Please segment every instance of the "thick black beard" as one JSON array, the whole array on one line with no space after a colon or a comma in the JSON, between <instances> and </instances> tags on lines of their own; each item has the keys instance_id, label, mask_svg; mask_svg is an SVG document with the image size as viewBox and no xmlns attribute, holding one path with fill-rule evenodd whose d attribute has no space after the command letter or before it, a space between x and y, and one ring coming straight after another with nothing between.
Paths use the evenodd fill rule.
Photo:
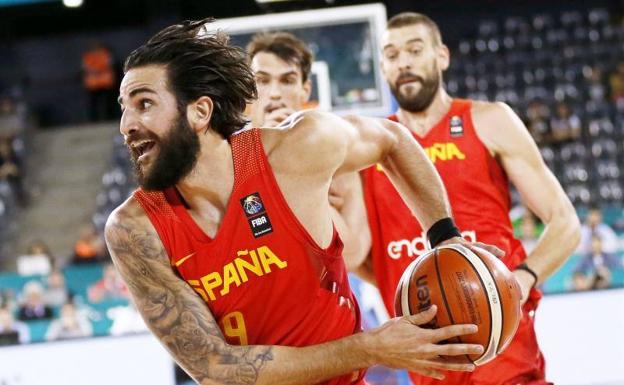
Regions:
<instances>
[{"instance_id":1,"label":"thick black beard","mask_svg":"<svg viewBox=\"0 0 624 385\"><path fill-rule=\"evenodd\" d=\"M159 153L157 158L151 166L148 174L144 174L136 158L132 157L136 177L139 184L144 190L152 191L157 190L163 190L176 184L193 169L197 161L200 149L199 138L197 134L191 128L186 118L180 115L174 125L166 136L157 141L159 148Z\"/></svg>"},{"instance_id":2,"label":"thick black beard","mask_svg":"<svg viewBox=\"0 0 624 385\"><path fill-rule=\"evenodd\" d=\"M400 107L404 110L411 112L422 112L430 106L434 99L440 85L441 77L434 71L432 76L425 79L421 78L421 89L416 95L410 96L404 96L400 91L396 84L391 85L391 91Z\"/></svg>"}]
</instances>

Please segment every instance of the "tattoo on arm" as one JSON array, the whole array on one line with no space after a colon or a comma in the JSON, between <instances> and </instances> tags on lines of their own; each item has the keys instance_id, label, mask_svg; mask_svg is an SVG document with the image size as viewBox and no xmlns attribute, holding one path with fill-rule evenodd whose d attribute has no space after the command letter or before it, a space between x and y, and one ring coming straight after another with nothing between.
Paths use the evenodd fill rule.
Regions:
<instances>
[{"instance_id":1,"label":"tattoo on arm","mask_svg":"<svg viewBox=\"0 0 624 385\"><path fill-rule=\"evenodd\" d=\"M269 361L273 360L272 346L233 346L226 343L218 326L203 300L182 280L173 271L165 251L156 233L145 229L145 226L135 225L137 221L130 218L120 218L121 213L116 213L116 218L111 218L106 227L106 240L114 261L129 288L138 309L151 330L167 348L181 366L200 384L256 384L261 368Z\"/></svg>"}]
</instances>

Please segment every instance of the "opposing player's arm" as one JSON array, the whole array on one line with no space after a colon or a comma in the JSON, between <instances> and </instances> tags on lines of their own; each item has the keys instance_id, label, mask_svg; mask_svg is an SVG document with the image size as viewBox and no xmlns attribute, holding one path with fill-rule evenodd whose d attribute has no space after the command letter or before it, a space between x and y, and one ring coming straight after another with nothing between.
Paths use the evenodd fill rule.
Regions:
<instances>
[{"instance_id":1,"label":"opposing player's arm","mask_svg":"<svg viewBox=\"0 0 624 385\"><path fill-rule=\"evenodd\" d=\"M473 326L457 325L434 330L422 329L416 326L430 321L436 313L431 311L414 316L396 319L380 328L326 343L302 348L275 346L234 346L226 342L214 318L201 298L182 280L173 271L159 237L132 197L113 213L107 222L105 233L108 246L115 264L128 286L137 308L148 326L181 366L200 384L285 384L290 385L316 383L376 364L382 364L418 371L431 376L440 377L438 369L471 370L473 366L445 363L438 360L439 355L479 354L482 350L481 346L464 344L438 344L438 342L460 335L474 332Z\"/></svg>"},{"instance_id":2,"label":"opposing player's arm","mask_svg":"<svg viewBox=\"0 0 624 385\"><path fill-rule=\"evenodd\" d=\"M562 265L575 249L580 237L580 224L574 208L556 178L544 163L536 145L518 116L504 103L481 103L473 107L473 118L478 135L487 147L497 156L513 184L515 185L528 208L536 214L546 226L535 248L527 258L526 263L538 276L538 283L543 281ZM523 285L524 297L533 282L532 275L520 269L516 274Z\"/></svg>"}]
</instances>

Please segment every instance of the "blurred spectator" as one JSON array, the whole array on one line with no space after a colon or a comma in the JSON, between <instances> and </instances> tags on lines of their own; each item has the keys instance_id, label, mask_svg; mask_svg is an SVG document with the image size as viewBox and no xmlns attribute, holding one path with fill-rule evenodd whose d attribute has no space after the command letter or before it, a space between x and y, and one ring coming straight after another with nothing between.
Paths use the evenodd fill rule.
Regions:
<instances>
[{"instance_id":1,"label":"blurred spectator","mask_svg":"<svg viewBox=\"0 0 624 385\"><path fill-rule=\"evenodd\" d=\"M114 102L116 93L116 77L114 67L114 59L110 49L100 42L94 42L91 46L82 56L83 84L88 94L89 102L89 117L90 121L96 121L109 120L115 118L115 106Z\"/></svg>"},{"instance_id":2,"label":"blurred spectator","mask_svg":"<svg viewBox=\"0 0 624 385\"><path fill-rule=\"evenodd\" d=\"M50 273L54 266L54 259L47 244L43 241L38 239L31 242L27 249L27 253L18 257L17 260L17 270L20 275L33 275L37 274L42 275L46 275Z\"/></svg>"},{"instance_id":3,"label":"blurred spectator","mask_svg":"<svg viewBox=\"0 0 624 385\"><path fill-rule=\"evenodd\" d=\"M23 322L15 320L12 312L9 308L5 307L0 307L0 340L2 340L4 336L9 342L12 337L10 335L15 335L16 339L13 343L20 343L22 344L30 342L30 332L28 326ZM1 341L0 345L2 345Z\"/></svg>"},{"instance_id":4,"label":"blurred spectator","mask_svg":"<svg viewBox=\"0 0 624 385\"><path fill-rule=\"evenodd\" d=\"M618 242L618 237L612 228L608 225L602 222L602 212L600 208L596 207L589 208L589 210L584 223L582 224L581 231L581 239L577 251L582 254L588 254L592 252L592 238L594 235L600 237L603 251L606 253L611 254L617 252Z\"/></svg>"},{"instance_id":5,"label":"blurred spectator","mask_svg":"<svg viewBox=\"0 0 624 385\"><path fill-rule=\"evenodd\" d=\"M617 66L615 71L610 75L609 80L611 96L611 99L615 105L619 110L624 110L624 62L620 62Z\"/></svg>"},{"instance_id":6,"label":"blurred spectator","mask_svg":"<svg viewBox=\"0 0 624 385\"><path fill-rule=\"evenodd\" d=\"M537 242L540 234L540 230L536 224L536 218L529 210L525 210L522 220L518 229L518 238L521 242L527 254L528 254L534 249Z\"/></svg>"},{"instance_id":7,"label":"blurred spectator","mask_svg":"<svg viewBox=\"0 0 624 385\"><path fill-rule=\"evenodd\" d=\"M602 101L606 99L606 93L605 84L603 81L603 75L601 70L597 65L592 67L588 67L588 71L584 71L586 79L588 86L588 93L591 100Z\"/></svg>"},{"instance_id":8,"label":"blurred spectator","mask_svg":"<svg viewBox=\"0 0 624 385\"><path fill-rule=\"evenodd\" d=\"M0 98L0 135L7 137L12 137L19 133L24 124L23 117L19 113L17 104L9 97L4 96Z\"/></svg>"},{"instance_id":9,"label":"blurred spectator","mask_svg":"<svg viewBox=\"0 0 624 385\"><path fill-rule=\"evenodd\" d=\"M593 284L590 278L586 276L583 272L579 271L574 271L572 278L572 290L580 291L589 290L590 290Z\"/></svg>"},{"instance_id":10,"label":"blurred spectator","mask_svg":"<svg viewBox=\"0 0 624 385\"><path fill-rule=\"evenodd\" d=\"M19 205L24 207L27 199L23 184L23 173L20 161L13 147L13 140L11 137L3 136L0 139L0 180L6 180L11 187Z\"/></svg>"},{"instance_id":11,"label":"blurred spectator","mask_svg":"<svg viewBox=\"0 0 624 385\"><path fill-rule=\"evenodd\" d=\"M104 300L111 299L129 298L128 288L112 264L109 264L105 266L103 273L103 278L92 285L88 290L88 295L89 301L96 303Z\"/></svg>"},{"instance_id":12,"label":"blurred spectator","mask_svg":"<svg viewBox=\"0 0 624 385\"><path fill-rule=\"evenodd\" d=\"M559 142L571 140L579 138L581 133L581 121L579 117L571 111L567 103L563 102L559 102L556 107L555 111L555 115L551 120L550 127L551 125L551 134L553 140Z\"/></svg>"},{"instance_id":13,"label":"blurred spectator","mask_svg":"<svg viewBox=\"0 0 624 385\"><path fill-rule=\"evenodd\" d=\"M23 287L23 303L19 309L18 314L18 319L23 321L45 319L51 319L53 316L53 310L43 302L44 294L44 288L38 281L30 281Z\"/></svg>"},{"instance_id":14,"label":"blurred spectator","mask_svg":"<svg viewBox=\"0 0 624 385\"><path fill-rule=\"evenodd\" d=\"M573 280L574 289L579 290L603 289L611 286L612 271L622 267L622 264L618 257L613 254L607 253L603 250L601 238L597 234L591 237L591 252L585 255L574 273Z\"/></svg>"},{"instance_id":15,"label":"blurred spectator","mask_svg":"<svg viewBox=\"0 0 624 385\"><path fill-rule=\"evenodd\" d=\"M528 103L526 114L526 124L529 131L534 139L537 143L542 143L550 141L551 135L548 124L551 114L549 107L540 99L534 99Z\"/></svg>"},{"instance_id":16,"label":"blurred spectator","mask_svg":"<svg viewBox=\"0 0 624 385\"><path fill-rule=\"evenodd\" d=\"M541 120L546 121L550 119L551 113L550 109L546 103L540 99L537 98L530 101L527 107L526 113L528 121Z\"/></svg>"},{"instance_id":17,"label":"blurred spectator","mask_svg":"<svg viewBox=\"0 0 624 385\"><path fill-rule=\"evenodd\" d=\"M17 310L17 303L15 293L12 289L7 289L0 291L0 307L5 307L12 311L12 312Z\"/></svg>"},{"instance_id":18,"label":"blurred spectator","mask_svg":"<svg viewBox=\"0 0 624 385\"><path fill-rule=\"evenodd\" d=\"M141 316L134 306L131 301L128 306L117 306L112 308L107 311L107 317L114 321L110 329L110 335L117 336L127 334L144 332L148 330Z\"/></svg>"},{"instance_id":19,"label":"blurred spectator","mask_svg":"<svg viewBox=\"0 0 624 385\"><path fill-rule=\"evenodd\" d=\"M14 114L16 111L16 107L14 102L8 97L1 97L0 100L0 116L5 116Z\"/></svg>"},{"instance_id":20,"label":"blurred spectator","mask_svg":"<svg viewBox=\"0 0 624 385\"><path fill-rule=\"evenodd\" d=\"M59 319L54 320L50 325L46 334L46 340L50 341L68 339L86 337L92 336L93 332L92 327L89 321L83 317L79 316L74 304L69 302L62 306Z\"/></svg>"},{"instance_id":21,"label":"blurred spectator","mask_svg":"<svg viewBox=\"0 0 624 385\"><path fill-rule=\"evenodd\" d=\"M74 253L72 263L76 264L96 262L100 261L105 258L105 245L102 239L97 232L96 227L92 224L89 223L82 226L80 230L80 236L74 246Z\"/></svg>"},{"instance_id":22,"label":"blurred spectator","mask_svg":"<svg viewBox=\"0 0 624 385\"><path fill-rule=\"evenodd\" d=\"M62 272L58 270L53 270L50 274L47 279L47 289L44 295L44 302L48 305L54 307L58 307L67 302L70 298L67 288L65 284L65 280L64 276Z\"/></svg>"}]
</instances>

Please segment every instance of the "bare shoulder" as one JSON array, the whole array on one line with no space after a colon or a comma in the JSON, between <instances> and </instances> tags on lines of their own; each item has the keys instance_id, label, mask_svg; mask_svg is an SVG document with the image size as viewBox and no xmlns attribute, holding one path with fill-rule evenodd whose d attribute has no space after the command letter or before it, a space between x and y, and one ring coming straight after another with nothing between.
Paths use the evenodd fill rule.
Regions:
<instances>
[{"instance_id":1,"label":"bare shoulder","mask_svg":"<svg viewBox=\"0 0 624 385\"><path fill-rule=\"evenodd\" d=\"M503 119L503 121L512 119L517 116L510 106L503 102L473 101L471 111L473 120L477 126L479 122L487 125L491 125Z\"/></svg>"},{"instance_id":2,"label":"bare shoulder","mask_svg":"<svg viewBox=\"0 0 624 385\"><path fill-rule=\"evenodd\" d=\"M489 149L495 153L501 152L506 146L507 142L512 142L520 136L524 137L528 135L526 128L523 123L511 107L505 103L501 102L474 101L471 110L472 118L476 132L480 139Z\"/></svg>"},{"instance_id":3,"label":"bare shoulder","mask_svg":"<svg viewBox=\"0 0 624 385\"><path fill-rule=\"evenodd\" d=\"M315 169L319 169L319 163L328 163L323 166L331 167L335 162L336 168L339 163L338 159L346 146L342 137L339 133L339 126L345 126L346 121L334 114L313 110L306 110L293 115L285 122L278 127L262 129L262 141L270 161L281 166L293 165L303 172L302 167L309 165Z\"/></svg>"},{"instance_id":4,"label":"bare shoulder","mask_svg":"<svg viewBox=\"0 0 624 385\"><path fill-rule=\"evenodd\" d=\"M121 227L128 228L141 227L145 225L147 220L147 217L140 205L133 197L130 197L125 201L112 212L107 220L105 227L105 233L108 242L109 236L115 236L114 230Z\"/></svg>"},{"instance_id":5,"label":"bare shoulder","mask_svg":"<svg viewBox=\"0 0 624 385\"><path fill-rule=\"evenodd\" d=\"M325 128L330 127L333 120L334 124L340 118L332 114L315 110L303 110L292 115L278 126L269 128L261 128L263 144L268 153L276 147L285 143L289 145L300 143L305 145L306 141L317 140L324 135L317 135Z\"/></svg>"},{"instance_id":6,"label":"bare shoulder","mask_svg":"<svg viewBox=\"0 0 624 385\"><path fill-rule=\"evenodd\" d=\"M160 258L164 257L164 249L155 230L144 211L137 201L132 197L130 197L110 214L105 227L105 239L113 260L118 263L123 262L128 259L133 260L135 255L140 255L144 256L149 255Z\"/></svg>"}]
</instances>

